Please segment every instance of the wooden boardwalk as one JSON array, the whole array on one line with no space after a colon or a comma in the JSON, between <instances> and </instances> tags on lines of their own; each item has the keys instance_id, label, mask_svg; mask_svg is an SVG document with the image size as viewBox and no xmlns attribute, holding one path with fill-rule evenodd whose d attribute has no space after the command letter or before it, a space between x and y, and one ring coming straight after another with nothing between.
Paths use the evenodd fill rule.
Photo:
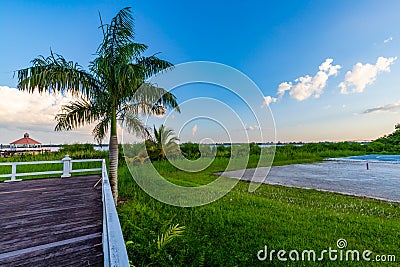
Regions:
<instances>
[{"instance_id":1,"label":"wooden boardwalk","mask_svg":"<svg viewBox=\"0 0 400 267\"><path fill-rule=\"evenodd\" d=\"M0 183L0 266L103 266L102 235L102 199L101 184L94 189L94 184L100 179L100 175L89 175L79 177L29 180L11 183Z\"/></svg>"}]
</instances>

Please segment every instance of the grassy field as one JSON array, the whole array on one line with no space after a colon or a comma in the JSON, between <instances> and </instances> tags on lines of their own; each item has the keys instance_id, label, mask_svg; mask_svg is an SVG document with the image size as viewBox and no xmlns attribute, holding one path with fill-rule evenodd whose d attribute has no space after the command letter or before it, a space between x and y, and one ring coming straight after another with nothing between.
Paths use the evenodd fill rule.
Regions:
<instances>
[{"instance_id":1,"label":"grassy field","mask_svg":"<svg viewBox=\"0 0 400 267\"><path fill-rule=\"evenodd\" d=\"M284 262L278 261L275 253L274 259L262 262L257 259L257 253L267 245L269 250L296 250L300 252L307 249L315 250L317 259L323 249L337 249L336 242L341 238L347 239L347 249L363 251L368 249L372 251L371 260L377 255L394 255L400 261L400 209L399 204L341 195L340 194L268 185L262 185L253 193L248 192L249 183L240 182L224 197L208 205L191 208L176 207L164 204L154 199L141 190L132 177L126 165L121 164L119 171L119 186L121 202L118 209L125 240L130 241L127 246L130 258L135 266L320 266L364 266L366 262L329 261L326 254L323 261L315 263L310 261ZM153 163L161 175L176 184L187 186L196 186L207 184L217 178L213 173L225 170L230 158L219 157L204 171L191 173L180 171L164 160ZM330 149L298 148L289 146L277 148L274 165L316 162L328 157L337 157L366 154L363 150ZM64 155L60 153L34 157L1 159L1 161L60 160ZM75 153L71 158L107 158L106 152ZM168 239L174 236L168 228L177 224L185 227L183 234L175 239ZM36 165L34 171L50 170L62 166ZM251 155L247 167L257 167L258 155ZM385 263L369 262L370 266L397 266L396 263ZM159 238L162 234L167 243L159 248ZM0 167L0 173L9 172L4 168ZM27 171L21 167L18 172Z\"/></svg>"},{"instance_id":2,"label":"grassy field","mask_svg":"<svg viewBox=\"0 0 400 267\"><path fill-rule=\"evenodd\" d=\"M257 253L267 245L269 250L315 250L318 258L321 251L328 248L337 249L336 242L343 237L348 243L347 249L360 251L369 250L373 252L371 259L380 254L394 254L400 261L400 209L399 204L360 198L331 193L269 185L263 185L253 193L248 192L248 183L241 182L223 198L208 205L192 208L184 208L167 205L153 199L140 189L131 177L127 167L120 167L120 196L124 203L118 207L125 239L134 242L128 246L128 252L135 266L300 266L359 266L367 262L328 261L328 256L321 262L295 261L280 262L275 255L273 262L266 259L263 263L257 259ZM155 167L165 178L177 184L191 186L206 184L215 179L214 172L224 170L229 160L224 158L217 158L209 168L199 173L189 173L178 170L167 162L155 162ZM290 163L301 163L317 161L327 157L354 155L363 152L345 151L324 151L320 153L286 153L278 150L274 165L282 165ZM171 225L180 224L186 227L183 236L178 237L162 249L157 248L158 237ZM248 167L256 167L257 157L251 156ZM371 267L382 263L370 262ZM385 263L385 266L395 265L397 263Z\"/></svg>"}]
</instances>

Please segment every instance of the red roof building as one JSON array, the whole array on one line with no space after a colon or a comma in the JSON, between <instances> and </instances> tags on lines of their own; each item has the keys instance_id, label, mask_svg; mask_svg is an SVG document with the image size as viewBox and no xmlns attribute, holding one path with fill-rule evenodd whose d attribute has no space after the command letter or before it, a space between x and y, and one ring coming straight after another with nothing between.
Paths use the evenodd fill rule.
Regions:
<instances>
[{"instance_id":1,"label":"red roof building","mask_svg":"<svg viewBox=\"0 0 400 267\"><path fill-rule=\"evenodd\" d=\"M10 145L11 145L15 147L40 147L41 145L41 143L31 138L30 138L28 133L25 133L23 138L20 139L10 143Z\"/></svg>"}]
</instances>

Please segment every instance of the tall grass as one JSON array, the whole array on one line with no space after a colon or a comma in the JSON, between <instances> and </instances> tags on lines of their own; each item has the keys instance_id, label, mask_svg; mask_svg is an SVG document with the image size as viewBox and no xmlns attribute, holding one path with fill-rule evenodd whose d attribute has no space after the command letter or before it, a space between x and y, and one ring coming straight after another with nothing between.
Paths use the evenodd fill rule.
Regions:
<instances>
[{"instance_id":1,"label":"tall grass","mask_svg":"<svg viewBox=\"0 0 400 267\"><path fill-rule=\"evenodd\" d=\"M312 249L320 251L329 247L336 248L336 241L340 238L346 239L349 245L349 249L370 250L377 254L395 254L399 259L400 233L400 208L398 204L341 195L340 194L268 185L263 185L253 193L248 192L248 182L239 182L236 187L221 199L205 206L190 208L184 208L167 205L153 199L140 189L131 177L127 167L120 167L120 194L124 202L118 209L125 239L133 241L136 246L129 250L129 255L136 267L155 263L151 257L158 237L168 225L177 224L186 226L185 234L168 248L167 252L171 257L167 265L164 260L157 262L158 266L257 266L261 264L256 255L266 244L271 249L299 250ZM167 167L165 163L155 166L163 168L165 178L175 182L181 180L197 185L208 183L214 177L212 173L220 167L221 162L200 174L183 174L172 167ZM319 263L308 262L293 264L297 266L359 266L361 262L331 262L327 259ZM280 262L275 259L273 262L263 262L267 266L286 266L292 262Z\"/></svg>"},{"instance_id":2,"label":"tall grass","mask_svg":"<svg viewBox=\"0 0 400 267\"><path fill-rule=\"evenodd\" d=\"M119 186L123 204L118 207L121 223L126 240L131 240L135 246L129 248L129 255L135 266L155 265L160 266L292 266L359 266L366 262L329 261L327 256L322 262L282 262L277 260L261 262L257 259L257 252L267 245L270 250L301 250L312 249L318 252L328 248L337 249L336 241L341 238L347 239L349 249L363 251L367 249L373 251L373 256L379 254L394 254L400 261L400 209L399 204L343 195L332 193L270 185L262 185L253 193L248 192L248 182L240 182L224 197L208 205L190 208L175 207L160 202L147 195L134 181L127 167L122 165L119 170ZM215 159L211 166L202 172L192 173L180 171L166 161L154 162L155 167L163 177L177 184L189 186L199 186L213 181L216 177L213 173L224 170L229 162L228 158L221 157ZM319 161L327 157L336 157L365 154L365 151L323 149L319 151L308 151L291 147L278 147L275 157L274 165L279 165ZM168 225L186 225L185 234L165 250L169 256L167 263L164 258L157 262L152 258L158 237ZM249 157L248 167L256 167L258 157L253 155ZM385 266L395 266L396 263L386 263ZM380 265L375 262L369 262L371 266Z\"/></svg>"}]
</instances>

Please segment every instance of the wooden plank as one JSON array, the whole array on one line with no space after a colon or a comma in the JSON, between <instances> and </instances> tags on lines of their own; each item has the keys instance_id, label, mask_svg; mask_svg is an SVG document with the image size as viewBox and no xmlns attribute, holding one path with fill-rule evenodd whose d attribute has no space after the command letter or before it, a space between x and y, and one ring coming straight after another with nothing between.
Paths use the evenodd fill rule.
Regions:
<instances>
[{"instance_id":1,"label":"wooden plank","mask_svg":"<svg viewBox=\"0 0 400 267\"><path fill-rule=\"evenodd\" d=\"M103 256L101 243L102 227L102 210L101 187L92 188L101 176L98 175L90 175L86 176L78 176L65 179L60 178L29 180L16 183L0 183L0 266L103 266Z\"/></svg>"},{"instance_id":2,"label":"wooden plank","mask_svg":"<svg viewBox=\"0 0 400 267\"><path fill-rule=\"evenodd\" d=\"M68 239L63 239L63 240L45 244L32 247L29 247L22 249L9 252L0 254L0 260L6 259L7 258L14 257L14 258L21 255L31 253L39 250L43 250L66 245L82 241L86 241L95 237L99 237L102 236L97 233L93 234L90 234L82 236L80 236Z\"/></svg>"},{"instance_id":3,"label":"wooden plank","mask_svg":"<svg viewBox=\"0 0 400 267\"><path fill-rule=\"evenodd\" d=\"M93 245L101 241L101 237L95 237L95 238L54 247L51 247L46 249L34 251L28 254L22 254L13 258L12 262L7 262L4 260L0 260L0 265L13 266L103 266L102 255L102 247Z\"/></svg>"}]
</instances>

